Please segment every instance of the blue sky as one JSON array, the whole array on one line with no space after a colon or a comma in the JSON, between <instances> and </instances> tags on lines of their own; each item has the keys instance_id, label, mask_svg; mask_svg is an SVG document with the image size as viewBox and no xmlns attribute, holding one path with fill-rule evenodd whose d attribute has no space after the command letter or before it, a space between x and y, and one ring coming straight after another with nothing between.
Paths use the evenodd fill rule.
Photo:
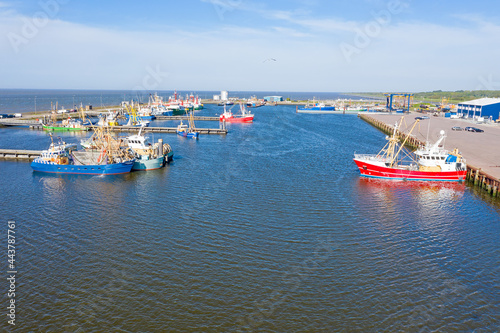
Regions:
<instances>
[{"instance_id":1,"label":"blue sky","mask_svg":"<svg viewBox=\"0 0 500 333\"><path fill-rule=\"evenodd\" d=\"M36 88L162 90L228 90L348 92L359 91L407 91L500 89L500 68L497 64L500 54L500 5L492 1L467 2L463 1L369 0L336 1L304 0L273 1L233 0L140 1L0 0L0 78L0 88Z\"/></svg>"}]
</instances>

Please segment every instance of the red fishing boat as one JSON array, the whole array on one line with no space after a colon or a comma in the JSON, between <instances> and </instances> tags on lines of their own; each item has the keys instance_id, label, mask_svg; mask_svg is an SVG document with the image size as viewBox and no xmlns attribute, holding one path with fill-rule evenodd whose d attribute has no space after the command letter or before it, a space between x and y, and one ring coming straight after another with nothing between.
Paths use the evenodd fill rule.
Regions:
<instances>
[{"instance_id":1,"label":"red fishing boat","mask_svg":"<svg viewBox=\"0 0 500 333\"><path fill-rule=\"evenodd\" d=\"M250 111L246 110L246 109L241 103L240 106L241 114L235 115L233 115L231 111L227 111L225 105L223 114L220 115L220 122L224 121L232 123L248 123L253 122L254 116Z\"/></svg>"},{"instance_id":2,"label":"red fishing boat","mask_svg":"<svg viewBox=\"0 0 500 333\"><path fill-rule=\"evenodd\" d=\"M418 122L417 120L410 131L405 137L402 144L397 136L398 123L396 124L392 136L387 138L389 142L386 145L377 155L359 154L354 154L354 161L358 167L362 176L377 178L423 181L461 181L465 180L467 167L465 160L456 148L450 153L442 147L442 143L446 137L444 130L440 131L440 138L433 144L428 142L423 146L419 147L415 152L411 153L405 150L404 145Z\"/></svg>"}]
</instances>

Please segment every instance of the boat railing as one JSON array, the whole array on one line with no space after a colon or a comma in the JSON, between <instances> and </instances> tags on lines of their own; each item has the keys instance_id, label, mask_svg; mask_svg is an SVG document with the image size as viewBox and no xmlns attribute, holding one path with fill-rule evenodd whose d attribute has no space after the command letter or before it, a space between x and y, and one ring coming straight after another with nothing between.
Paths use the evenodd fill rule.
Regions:
<instances>
[{"instance_id":1,"label":"boat railing","mask_svg":"<svg viewBox=\"0 0 500 333\"><path fill-rule=\"evenodd\" d=\"M368 160L375 161L386 162L390 161L390 158L387 157L382 155L368 154L354 154L355 158L358 159Z\"/></svg>"}]
</instances>

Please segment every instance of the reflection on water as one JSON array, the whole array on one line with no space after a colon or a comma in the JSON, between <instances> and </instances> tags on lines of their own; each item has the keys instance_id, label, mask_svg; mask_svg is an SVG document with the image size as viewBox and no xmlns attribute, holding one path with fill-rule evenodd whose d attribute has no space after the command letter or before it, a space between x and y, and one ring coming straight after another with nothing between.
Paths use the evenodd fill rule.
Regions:
<instances>
[{"instance_id":1,"label":"reflection on water","mask_svg":"<svg viewBox=\"0 0 500 333\"><path fill-rule=\"evenodd\" d=\"M388 180L363 177L359 177L359 181L358 185L360 189L360 193L365 193L369 196L375 196L387 203L396 200L401 196L411 195L415 202L419 202L423 205L439 203L440 204L448 203L452 204L463 197L466 186L463 182L435 182L413 181Z\"/></svg>"}]
</instances>

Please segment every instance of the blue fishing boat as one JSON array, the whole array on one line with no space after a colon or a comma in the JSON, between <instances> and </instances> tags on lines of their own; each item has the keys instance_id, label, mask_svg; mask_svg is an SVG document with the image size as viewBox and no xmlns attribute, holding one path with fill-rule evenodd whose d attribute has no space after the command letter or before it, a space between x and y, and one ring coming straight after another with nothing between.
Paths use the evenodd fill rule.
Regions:
<instances>
[{"instance_id":1,"label":"blue fishing boat","mask_svg":"<svg viewBox=\"0 0 500 333\"><path fill-rule=\"evenodd\" d=\"M312 105L306 105L302 108L299 108L298 111L335 111L335 106L328 106L323 103L316 103Z\"/></svg>"},{"instance_id":2,"label":"blue fishing boat","mask_svg":"<svg viewBox=\"0 0 500 333\"><path fill-rule=\"evenodd\" d=\"M127 119L133 118L138 120L149 121L156 119L156 116L152 114L153 112L152 108L150 107L140 107L139 105L139 110L136 110L134 106L134 105L133 101L130 106L125 105L127 113L124 114Z\"/></svg>"},{"instance_id":3,"label":"blue fishing boat","mask_svg":"<svg viewBox=\"0 0 500 333\"><path fill-rule=\"evenodd\" d=\"M149 143L147 138L143 135L141 135L142 127L138 134L134 135L128 136L125 141L128 146L135 154L135 161L132 170L136 171L147 171L161 168L173 158L173 152L169 144L164 144L161 139L156 143L152 145Z\"/></svg>"},{"instance_id":4,"label":"blue fishing boat","mask_svg":"<svg viewBox=\"0 0 500 333\"><path fill-rule=\"evenodd\" d=\"M149 115L141 115L139 114L135 116L136 118L144 121L148 121L155 120L156 118L156 116L151 114ZM125 114L125 116L127 119L127 120L132 117L129 114Z\"/></svg>"},{"instance_id":5,"label":"blue fishing boat","mask_svg":"<svg viewBox=\"0 0 500 333\"><path fill-rule=\"evenodd\" d=\"M199 133L188 127L188 125L182 123L182 120L181 123L177 128L177 131L176 131L178 135L189 138L193 138L197 139L199 137Z\"/></svg>"},{"instance_id":6,"label":"blue fishing boat","mask_svg":"<svg viewBox=\"0 0 500 333\"><path fill-rule=\"evenodd\" d=\"M71 174L102 175L112 175L128 173L130 172L134 163L135 159L125 155L121 156L109 152L104 149L97 151L76 151L76 144L69 144L61 141L55 145L53 141L48 149L42 151L41 155L32 162L31 166L34 171L48 173Z\"/></svg>"},{"instance_id":7,"label":"blue fishing boat","mask_svg":"<svg viewBox=\"0 0 500 333\"><path fill-rule=\"evenodd\" d=\"M181 122L178 126L176 131L178 135L189 138L193 138L197 139L199 136L199 132L196 131L194 124L194 119L192 111L190 114L189 121L189 127L181 121Z\"/></svg>"}]
</instances>

